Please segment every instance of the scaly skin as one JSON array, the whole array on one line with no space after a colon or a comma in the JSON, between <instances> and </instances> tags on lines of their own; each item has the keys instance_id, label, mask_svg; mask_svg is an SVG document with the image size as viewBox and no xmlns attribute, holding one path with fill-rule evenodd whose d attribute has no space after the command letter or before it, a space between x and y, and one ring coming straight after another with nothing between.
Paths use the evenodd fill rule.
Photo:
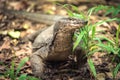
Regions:
<instances>
[{"instance_id":1,"label":"scaly skin","mask_svg":"<svg viewBox=\"0 0 120 80\"><path fill-rule=\"evenodd\" d=\"M44 64L45 66L44 62L47 61L63 61L67 60L69 55L72 54L73 41L72 38L75 30L80 28L84 26L86 23L87 22L79 19L73 18L63 18L61 19L55 23L55 25L48 28L42 32L40 33L39 34L35 39L33 45L33 53L30 59L30 60L32 67L34 75L39 76L41 76L44 70ZM83 57L85 54L86 53L82 51L81 48L80 48L75 51L76 58L77 56L77 60L79 63L83 63L82 65L86 63L86 57L84 60Z\"/></svg>"},{"instance_id":2,"label":"scaly skin","mask_svg":"<svg viewBox=\"0 0 120 80\"><path fill-rule=\"evenodd\" d=\"M56 21L62 18L67 17L67 16L53 15L49 15L45 14L35 13L23 11L12 10L10 9L0 8L0 12L7 14L10 16L11 15L16 15L14 16L25 18L33 21L38 22L44 23L50 25L54 24Z\"/></svg>"},{"instance_id":3,"label":"scaly skin","mask_svg":"<svg viewBox=\"0 0 120 80\"><path fill-rule=\"evenodd\" d=\"M73 52L72 53L73 42L72 37L75 30L80 28L84 26L86 23L86 21L81 20L73 18L64 18L64 16L50 15L41 14L37 13L31 13L23 11L19 11L4 9L0 9L3 13L11 14L12 15L16 15L17 17L21 17L29 19L33 21L45 23L50 25L53 24L53 26L47 28L42 30L39 30L31 35L29 38L33 43L33 53L30 58L30 60L32 68L34 75L40 77L42 74L44 70L45 61L63 61L67 60L69 55L73 53L75 54L77 59L78 65L80 67L85 64L87 59L82 57L86 56L85 55L85 51L80 48L78 48ZM54 24L55 22L55 26Z\"/></svg>"}]
</instances>

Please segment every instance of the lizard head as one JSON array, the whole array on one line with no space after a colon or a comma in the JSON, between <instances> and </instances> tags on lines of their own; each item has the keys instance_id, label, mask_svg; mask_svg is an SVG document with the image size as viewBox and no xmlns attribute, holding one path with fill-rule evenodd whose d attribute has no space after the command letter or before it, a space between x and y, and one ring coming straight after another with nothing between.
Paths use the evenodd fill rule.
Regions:
<instances>
[{"instance_id":1,"label":"lizard head","mask_svg":"<svg viewBox=\"0 0 120 80\"><path fill-rule=\"evenodd\" d=\"M67 32L74 32L75 30L85 26L87 23L87 21L75 18L63 18L59 20L55 25L57 25L56 31L57 30L61 30Z\"/></svg>"}]
</instances>

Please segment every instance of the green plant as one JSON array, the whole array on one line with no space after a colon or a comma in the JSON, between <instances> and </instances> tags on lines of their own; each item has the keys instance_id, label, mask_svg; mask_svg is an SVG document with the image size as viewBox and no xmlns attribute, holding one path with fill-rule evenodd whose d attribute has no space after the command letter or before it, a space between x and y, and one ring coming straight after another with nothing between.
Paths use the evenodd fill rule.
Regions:
<instances>
[{"instance_id":1,"label":"green plant","mask_svg":"<svg viewBox=\"0 0 120 80\"><path fill-rule=\"evenodd\" d=\"M15 79L22 80L37 80L39 79L29 76L26 75L28 74L21 74L18 78L18 75L22 66L28 61L28 60L27 56L26 58L23 58L20 62L16 69L15 68L15 62L13 61L12 60L11 65L10 69L9 69L5 72L5 76L10 78L12 80L17 80Z\"/></svg>"},{"instance_id":2,"label":"green plant","mask_svg":"<svg viewBox=\"0 0 120 80\"><path fill-rule=\"evenodd\" d=\"M119 41L120 28L120 24L116 32L116 37L112 39L114 40L112 40L110 39L105 37L101 37L103 39L107 41L106 44L103 44L100 40L100 38L99 39L99 43L96 45L100 47L102 51L107 51L107 53L111 54L109 53L113 53L113 56L112 61L113 61L117 58L120 58L120 52ZM114 17L118 15L120 11L120 5L116 6L118 7L110 6L104 6L102 5L91 9L90 11L96 10L94 11L96 12L100 10L104 10L102 9L106 10L105 15L112 14L112 17ZM120 62L119 64L120 60L120 59L119 60L119 61L115 68L113 70L113 78L115 78L115 75L116 77L118 71L120 68ZM113 20L120 21L120 19L118 18L113 18L115 19ZM110 20L112 20L111 18Z\"/></svg>"},{"instance_id":3,"label":"green plant","mask_svg":"<svg viewBox=\"0 0 120 80\"><path fill-rule=\"evenodd\" d=\"M87 17L84 12L81 11L81 13L76 6L73 5L70 5L70 4L65 4L63 7L67 10L69 17L75 17L76 18L84 19L85 20L87 19ZM71 9L68 8L71 8ZM71 9L73 9L71 10ZM72 10L73 10L73 11ZM74 12L73 12L74 11ZM75 13L76 12L76 13Z\"/></svg>"},{"instance_id":4,"label":"green plant","mask_svg":"<svg viewBox=\"0 0 120 80\"><path fill-rule=\"evenodd\" d=\"M120 26L116 33L116 38L114 38L114 41L102 36L100 37L96 37L95 32L96 34L96 26L102 25L103 23L108 22L116 21L120 21L120 19L116 18L109 19L100 21L94 24L91 24L90 21L90 16L94 13L92 12L96 13L100 10L104 10L108 12L105 13L105 15L109 14L113 14L113 16L117 15L120 11L120 6L119 6L116 8L112 6L107 6L99 5L99 6L91 8L92 9L89 9L87 14L83 13L83 12L81 13L74 13L67 8L68 12L68 15L72 17L76 17L81 19L85 19L88 20L89 24L85 25L85 27L79 30L81 31L79 33L75 33L76 41L74 43L73 49L74 51L76 47L80 45L81 48L85 50L86 50L87 54L86 53L86 57L88 57L88 62L90 69L90 70L94 77L96 77L96 72L95 67L93 63L93 62L90 57L96 52L101 51L106 51L108 53L112 53L110 52L114 53L114 57L113 60L116 56L120 57L120 49L118 44L119 42L119 36ZM119 63L113 71L113 77L115 77L120 67L120 65ZM78 12L78 11L77 7L69 5L73 8L73 10L74 8L76 12ZM107 41L106 44L102 43L102 39L106 40ZM82 45L81 47L81 43L82 41ZM67 6L68 6L68 5L64 5ZM91 35L90 33L91 31ZM115 12L116 11L118 12Z\"/></svg>"},{"instance_id":5,"label":"green plant","mask_svg":"<svg viewBox=\"0 0 120 80\"><path fill-rule=\"evenodd\" d=\"M22 74L19 78L18 80L41 80L39 79L31 76L27 76L27 74Z\"/></svg>"},{"instance_id":6,"label":"green plant","mask_svg":"<svg viewBox=\"0 0 120 80\"><path fill-rule=\"evenodd\" d=\"M93 12L96 13L101 10L105 11L104 17L105 16L109 14L112 14L113 18L114 17L119 14L120 10L120 5L116 6L118 7L110 6L99 5L97 6L92 8L88 10L89 15L87 16L90 16Z\"/></svg>"},{"instance_id":7,"label":"green plant","mask_svg":"<svg viewBox=\"0 0 120 80\"><path fill-rule=\"evenodd\" d=\"M113 53L113 55L112 62L116 60L117 59L115 58L120 58L120 51L119 42L119 41L120 27L120 26L119 26L116 33L116 37L114 38L112 39L114 40L107 39L109 38L101 37L101 38L107 41L106 44L104 44L101 42L100 42L96 45L100 47L102 51L106 51L108 54ZM120 59L119 60L119 61L115 68L113 70L113 78L115 78L115 76L116 76L118 71L120 68L120 62L119 64L120 60Z\"/></svg>"},{"instance_id":8,"label":"green plant","mask_svg":"<svg viewBox=\"0 0 120 80\"><path fill-rule=\"evenodd\" d=\"M81 48L87 51L85 52L87 53L91 52L89 51L91 46L95 44L88 44L93 42L90 42L93 40L95 32L95 27L91 27L93 26L90 24L88 24L84 26L84 28L80 29L79 33L75 33L74 36L75 39L76 37L75 43L74 41L73 52L75 50L77 46L79 46L79 45L82 40L82 46L80 46ZM74 13L70 10L67 8L68 12L68 15L71 17L76 17L82 19L84 19L85 21L85 19L89 21L86 15L84 14L86 13L80 12L82 13ZM94 77L96 77L96 72L95 67L91 59L89 57L88 62L88 63L90 67L92 74L93 72ZM78 10L75 6L71 6L73 7L73 10L74 8L76 12L78 12ZM89 36L89 34L92 29L92 37ZM69 5L64 5L67 6Z\"/></svg>"}]
</instances>

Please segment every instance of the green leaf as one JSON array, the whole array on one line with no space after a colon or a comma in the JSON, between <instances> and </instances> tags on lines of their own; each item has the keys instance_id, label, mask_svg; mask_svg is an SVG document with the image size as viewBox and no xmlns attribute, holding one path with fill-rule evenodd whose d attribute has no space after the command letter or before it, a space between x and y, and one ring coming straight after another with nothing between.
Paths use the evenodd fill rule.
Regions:
<instances>
[{"instance_id":1,"label":"green leaf","mask_svg":"<svg viewBox=\"0 0 120 80\"><path fill-rule=\"evenodd\" d=\"M92 60L90 59L88 59L88 63L91 71L94 76L95 78L96 76L96 70Z\"/></svg>"},{"instance_id":2,"label":"green leaf","mask_svg":"<svg viewBox=\"0 0 120 80\"><path fill-rule=\"evenodd\" d=\"M10 37L15 38L19 38L20 36L20 32L18 31L9 31L8 34Z\"/></svg>"},{"instance_id":3,"label":"green leaf","mask_svg":"<svg viewBox=\"0 0 120 80\"><path fill-rule=\"evenodd\" d=\"M84 16L80 14L74 13L73 12L73 17L81 19L84 19Z\"/></svg>"},{"instance_id":4,"label":"green leaf","mask_svg":"<svg viewBox=\"0 0 120 80\"><path fill-rule=\"evenodd\" d=\"M41 80L43 79L39 79L31 76L28 76L27 79L30 80Z\"/></svg>"},{"instance_id":5,"label":"green leaf","mask_svg":"<svg viewBox=\"0 0 120 80\"><path fill-rule=\"evenodd\" d=\"M70 5L74 11L78 12L79 10L77 9L79 8L73 5Z\"/></svg>"},{"instance_id":6,"label":"green leaf","mask_svg":"<svg viewBox=\"0 0 120 80\"><path fill-rule=\"evenodd\" d=\"M90 17L93 12L96 13L101 10L107 10L108 8L108 6L100 5L99 6L93 7L90 9L89 8L87 15L88 13L88 17Z\"/></svg>"},{"instance_id":7,"label":"green leaf","mask_svg":"<svg viewBox=\"0 0 120 80\"><path fill-rule=\"evenodd\" d=\"M96 52L101 51L98 49L94 49L96 50L93 50L87 53L89 54L86 55L87 57L92 55Z\"/></svg>"},{"instance_id":8,"label":"green leaf","mask_svg":"<svg viewBox=\"0 0 120 80\"><path fill-rule=\"evenodd\" d=\"M101 39L97 37L95 37L92 39L96 41L97 39L98 43L102 43Z\"/></svg>"},{"instance_id":9,"label":"green leaf","mask_svg":"<svg viewBox=\"0 0 120 80\"><path fill-rule=\"evenodd\" d=\"M105 15L107 15L111 13L112 15L113 16L117 16L115 15L119 14L120 10L119 6L115 7L113 6L109 6L109 7L106 11Z\"/></svg>"},{"instance_id":10,"label":"green leaf","mask_svg":"<svg viewBox=\"0 0 120 80\"><path fill-rule=\"evenodd\" d=\"M67 11L68 15L71 17L73 17L73 12L67 7L71 6L68 4L64 4L63 6Z\"/></svg>"},{"instance_id":11,"label":"green leaf","mask_svg":"<svg viewBox=\"0 0 120 80\"><path fill-rule=\"evenodd\" d=\"M92 40L95 36L96 28L96 26L93 26L92 29Z\"/></svg>"},{"instance_id":12,"label":"green leaf","mask_svg":"<svg viewBox=\"0 0 120 80\"><path fill-rule=\"evenodd\" d=\"M22 74L19 78L18 80L27 80L27 74Z\"/></svg>"},{"instance_id":13,"label":"green leaf","mask_svg":"<svg viewBox=\"0 0 120 80\"><path fill-rule=\"evenodd\" d=\"M116 47L118 48L115 48L117 54L119 54L120 52L120 47ZM119 55L118 57L120 57Z\"/></svg>"},{"instance_id":14,"label":"green leaf","mask_svg":"<svg viewBox=\"0 0 120 80\"><path fill-rule=\"evenodd\" d=\"M100 21L92 25L95 26L99 26L103 24L105 22L118 21L120 20L117 18L112 18L114 19L109 19Z\"/></svg>"},{"instance_id":15,"label":"green leaf","mask_svg":"<svg viewBox=\"0 0 120 80\"><path fill-rule=\"evenodd\" d=\"M88 13L88 16L89 18L95 9L95 7L94 7L90 9L89 8L87 15Z\"/></svg>"},{"instance_id":16,"label":"green leaf","mask_svg":"<svg viewBox=\"0 0 120 80\"><path fill-rule=\"evenodd\" d=\"M108 6L100 5L95 8L95 13L101 10L106 10L110 7Z\"/></svg>"},{"instance_id":17,"label":"green leaf","mask_svg":"<svg viewBox=\"0 0 120 80\"><path fill-rule=\"evenodd\" d=\"M15 69L14 70L15 64L13 60L11 63L10 69L6 69L8 70L4 73L5 78L6 77L10 76L8 77L12 80L16 80Z\"/></svg>"},{"instance_id":18,"label":"green leaf","mask_svg":"<svg viewBox=\"0 0 120 80\"><path fill-rule=\"evenodd\" d=\"M67 11L69 16L72 17L74 16L72 11L68 10Z\"/></svg>"},{"instance_id":19,"label":"green leaf","mask_svg":"<svg viewBox=\"0 0 120 80\"><path fill-rule=\"evenodd\" d=\"M117 76L118 71L120 68L120 62L119 65L118 63L116 67L113 71L113 78L115 78L116 74Z\"/></svg>"},{"instance_id":20,"label":"green leaf","mask_svg":"<svg viewBox=\"0 0 120 80\"><path fill-rule=\"evenodd\" d=\"M116 43L114 41L110 40L110 39L103 36L102 36L100 37L99 38L99 39L108 41L110 44L114 45Z\"/></svg>"},{"instance_id":21,"label":"green leaf","mask_svg":"<svg viewBox=\"0 0 120 80\"><path fill-rule=\"evenodd\" d=\"M111 43L106 44L100 43L99 44L95 44L100 47L101 47L102 51L107 51L109 53L113 52L115 55L116 52L114 48L115 47L110 44Z\"/></svg>"},{"instance_id":22,"label":"green leaf","mask_svg":"<svg viewBox=\"0 0 120 80\"><path fill-rule=\"evenodd\" d=\"M30 58L26 57L22 59L17 68L16 75L18 74L21 68L29 59Z\"/></svg>"},{"instance_id":23,"label":"green leaf","mask_svg":"<svg viewBox=\"0 0 120 80\"><path fill-rule=\"evenodd\" d=\"M12 63L10 70L8 71L11 79L14 80L15 80L16 76L15 75L15 68L14 70L15 64L13 60Z\"/></svg>"},{"instance_id":24,"label":"green leaf","mask_svg":"<svg viewBox=\"0 0 120 80\"><path fill-rule=\"evenodd\" d=\"M84 32L81 32L77 38L78 39L74 42L73 51L75 50L75 49L78 45L82 39L83 35L84 37Z\"/></svg>"},{"instance_id":25,"label":"green leaf","mask_svg":"<svg viewBox=\"0 0 120 80\"><path fill-rule=\"evenodd\" d=\"M119 47L119 40L120 28L120 24L119 26L116 33L116 46Z\"/></svg>"},{"instance_id":26,"label":"green leaf","mask_svg":"<svg viewBox=\"0 0 120 80\"><path fill-rule=\"evenodd\" d=\"M42 80L37 78L36 78L32 76L27 76L27 74L22 74L19 78L18 80Z\"/></svg>"}]
</instances>

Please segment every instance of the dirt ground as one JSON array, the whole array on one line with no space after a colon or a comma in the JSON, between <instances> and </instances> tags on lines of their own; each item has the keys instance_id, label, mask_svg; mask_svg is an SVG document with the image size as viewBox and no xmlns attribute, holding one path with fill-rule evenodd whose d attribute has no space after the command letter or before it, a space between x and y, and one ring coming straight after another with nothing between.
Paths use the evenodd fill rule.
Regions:
<instances>
[{"instance_id":1,"label":"dirt ground","mask_svg":"<svg viewBox=\"0 0 120 80\"><path fill-rule=\"evenodd\" d=\"M0 13L0 80L10 80L10 78L8 77L3 76L6 71L11 68L11 62L14 61L15 63L15 70L22 58L28 57L30 56L32 52L32 48L31 43L30 41L26 41L25 38L28 35L39 29L41 29L49 25L32 21L22 18L18 16L10 15L6 15L2 13ZM72 4L78 7L79 10L85 12L92 7L102 4L105 5L114 5L114 6L118 5L119 0L105 0L107 1L103 0L75 0L77 1L69 0L42 0L16 0L0 0L0 7L1 7L18 10L22 10L32 12L38 12L47 14L60 15L67 15L67 11L60 5L68 4ZM75 62L71 60L71 61L62 62L58 64L56 63L51 63L53 64L47 63L46 69L42 78L42 80L95 80L91 73L87 64L81 69L79 69L75 66L77 66ZM112 78L111 67L115 66L114 65L109 59L110 57L107 56L106 53L100 52L96 52L92 57L93 60L96 68L97 74L97 79L100 80L113 80ZM116 28L117 26L118 28L118 23L115 22L111 23L106 23L96 29L99 31L99 30L103 30L107 33L106 36L113 35L115 34ZM33 76L29 60L21 69L19 75L22 74L26 74L30 76ZM102 20L106 18L105 16L101 16L104 14L101 12L100 12L96 15L92 15L91 18L91 22L94 23L100 20ZM20 33L20 37L17 39L16 39L8 34L7 33L7 32L15 30L13 31L19 31ZM120 80L120 72L118 72L118 74L116 78L116 80Z\"/></svg>"}]
</instances>

